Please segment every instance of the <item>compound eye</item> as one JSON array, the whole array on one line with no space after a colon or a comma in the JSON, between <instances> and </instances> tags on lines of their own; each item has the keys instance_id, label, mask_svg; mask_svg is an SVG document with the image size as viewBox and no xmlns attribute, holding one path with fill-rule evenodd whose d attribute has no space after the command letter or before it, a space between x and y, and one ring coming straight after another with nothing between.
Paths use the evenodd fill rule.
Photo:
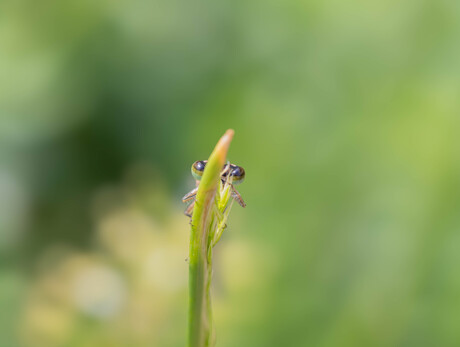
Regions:
<instances>
[{"instance_id":1,"label":"compound eye","mask_svg":"<svg viewBox=\"0 0 460 347\"><path fill-rule=\"evenodd\" d=\"M194 166L195 170L201 172L203 172L206 165L206 161L196 161L193 166Z\"/></svg>"},{"instance_id":2,"label":"compound eye","mask_svg":"<svg viewBox=\"0 0 460 347\"><path fill-rule=\"evenodd\" d=\"M203 161L196 161L192 166L191 171L193 176L196 180L200 180L204 171L207 161L205 160Z\"/></svg>"},{"instance_id":3,"label":"compound eye","mask_svg":"<svg viewBox=\"0 0 460 347\"><path fill-rule=\"evenodd\" d=\"M232 168L231 175L233 178L233 182L234 184L238 184L242 182L244 180L245 176L245 172L243 168L238 166L234 166L236 167Z\"/></svg>"}]
</instances>

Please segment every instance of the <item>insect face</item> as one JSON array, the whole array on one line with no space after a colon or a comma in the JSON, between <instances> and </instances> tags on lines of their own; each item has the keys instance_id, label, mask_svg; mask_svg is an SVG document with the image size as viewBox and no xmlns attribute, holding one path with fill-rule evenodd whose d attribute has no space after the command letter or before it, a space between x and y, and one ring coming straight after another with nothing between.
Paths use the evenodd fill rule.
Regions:
<instances>
[{"instance_id":1,"label":"insect face","mask_svg":"<svg viewBox=\"0 0 460 347\"><path fill-rule=\"evenodd\" d=\"M239 184L243 182L245 177L245 171L242 167L232 164L230 164L230 168L227 169L229 170L225 170L226 166L224 166L224 172L222 176L225 180L229 174L232 178L232 182L234 185Z\"/></svg>"},{"instance_id":2,"label":"insect face","mask_svg":"<svg viewBox=\"0 0 460 347\"><path fill-rule=\"evenodd\" d=\"M207 163L207 160L202 160L204 161L198 161L194 162L191 168L191 172L194 178L199 181L201 178L203 174L205 167Z\"/></svg>"}]
</instances>

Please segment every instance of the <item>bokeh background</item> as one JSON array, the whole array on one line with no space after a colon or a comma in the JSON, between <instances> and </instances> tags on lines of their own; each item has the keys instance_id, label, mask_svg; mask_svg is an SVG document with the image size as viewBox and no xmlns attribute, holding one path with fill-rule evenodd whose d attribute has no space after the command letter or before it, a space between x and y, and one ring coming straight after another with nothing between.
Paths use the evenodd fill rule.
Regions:
<instances>
[{"instance_id":1,"label":"bokeh background","mask_svg":"<svg viewBox=\"0 0 460 347\"><path fill-rule=\"evenodd\" d=\"M228 158L246 169L247 179L239 188L248 205L246 210L234 205L228 228L215 250L214 315L218 346L460 346L460 2L444 0L326 1L270 0L266 1L100 0L2 0L0 10L0 345L33 347L76 346L184 346L186 337L188 221L182 214L181 196L194 186L189 167L196 160L207 158L216 142L228 127L237 131Z\"/></svg>"}]
</instances>

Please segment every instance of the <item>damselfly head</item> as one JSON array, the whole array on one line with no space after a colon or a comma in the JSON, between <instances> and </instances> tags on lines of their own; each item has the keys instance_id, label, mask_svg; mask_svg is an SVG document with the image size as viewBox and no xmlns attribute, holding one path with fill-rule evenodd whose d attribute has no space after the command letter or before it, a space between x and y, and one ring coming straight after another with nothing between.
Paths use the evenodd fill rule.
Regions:
<instances>
[{"instance_id":1,"label":"damselfly head","mask_svg":"<svg viewBox=\"0 0 460 347\"><path fill-rule=\"evenodd\" d=\"M225 181L229 175L232 177L232 184L239 184L243 182L245 177L245 171L242 167L232 164L228 163L223 166L221 178ZM199 181L202 176L208 160L195 161L191 167L191 171L194 178Z\"/></svg>"},{"instance_id":2,"label":"damselfly head","mask_svg":"<svg viewBox=\"0 0 460 347\"><path fill-rule=\"evenodd\" d=\"M204 161L198 161L194 162L191 168L191 171L194 178L199 181L201 178L203 174L205 167L207 163L207 160L202 160Z\"/></svg>"},{"instance_id":3,"label":"damselfly head","mask_svg":"<svg viewBox=\"0 0 460 347\"><path fill-rule=\"evenodd\" d=\"M233 185L239 184L243 182L245 177L245 171L242 167L232 164L226 164L223 169L222 178L222 179L226 180L228 176L232 176L232 184L235 184ZM231 165L228 168L227 165Z\"/></svg>"}]
</instances>

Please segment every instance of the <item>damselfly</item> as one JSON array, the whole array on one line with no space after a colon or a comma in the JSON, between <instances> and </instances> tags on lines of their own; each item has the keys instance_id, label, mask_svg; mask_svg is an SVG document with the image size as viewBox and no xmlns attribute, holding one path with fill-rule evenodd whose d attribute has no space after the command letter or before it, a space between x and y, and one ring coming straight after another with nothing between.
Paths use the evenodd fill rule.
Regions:
<instances>
[{"instance_id":1,"label":"damselfly","mask_svg":"<svg viewBox=\"0 0 460 347\"><path fill-rule=\"evenodd\" d=\"M234 185L239 184L243 182L245 177L245 170L241 167L230 163L226 163L223 167L221 174L221 178L222 184L229 184L231 190L231 194L234 199L238 202L240 206L245 207L246 205L238 191L234 187ZM195 203L195 199L200 181L207 163L207 159L202 161L197 161L192 165L191 170L192 174L196 181L196 188L187 193L182 199L183 202L191 202L187 208L184 213L189 217L191 217Z\"/></svg>"}]
</instances>

